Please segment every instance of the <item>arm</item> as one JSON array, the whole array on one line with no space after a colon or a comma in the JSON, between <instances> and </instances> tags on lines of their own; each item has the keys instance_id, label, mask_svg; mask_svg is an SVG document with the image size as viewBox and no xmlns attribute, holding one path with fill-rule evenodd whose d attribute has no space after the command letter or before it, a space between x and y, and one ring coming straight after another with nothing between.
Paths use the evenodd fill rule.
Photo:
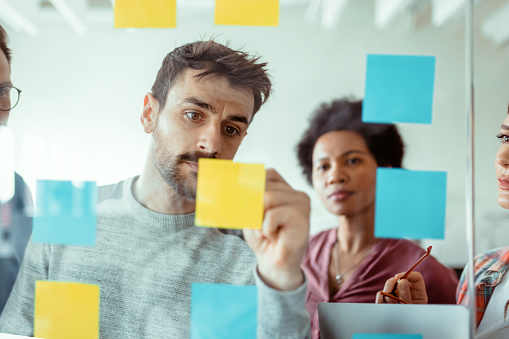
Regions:
<instances>
[{"instance_id":1,"label":"arm","mask_svg":"<svg viewBox=\"0 0 509 339\"><path fill-rule=\"evenodd\" d=\"M293 190L277 172L271 169L267 170L266 188L264 198L264 220L261 230L244 230L244 235L249 245L256 255L258 264L256 277L259 294L258 298L259 310L259 338L306 338L310 336L310 323L309 316L305 308L306 286L305 277L300 267L301 262L306 250L309 234L310 201L308 196L304 193Z\"/></svg>"},{"instance_id":2,"label":"arm","mask_svg":"<svg viewBox=\"0 0 509 339\"><path fill-rule=\"evenodd\" d=\"M414 271L409 274L407 278L400 280L397 284L396 295L401 299L409 304L427 304L428 300L424 280L420 273ZM395 277L388 279L382 291L386 293L391 293L396 283L405 273L398 273ZM384 302L384 298L379 291L376 296L376 303L398 303L396 300L386 297Z\"/></svg>"},{"instance_id":3,"label":"arm","mask_svg":"<svg viewBox=\"0 0 509 339\"><path fill-rule=\"evenodd\" d=\"M28 244L23 263L10 296L0 318L0 333L5 333L29 336L33 335L35 284L37 280L48 280L48 271L50 252L49 246L42 244L35 244L30 240Z\"/></svg>"}]
</instances>

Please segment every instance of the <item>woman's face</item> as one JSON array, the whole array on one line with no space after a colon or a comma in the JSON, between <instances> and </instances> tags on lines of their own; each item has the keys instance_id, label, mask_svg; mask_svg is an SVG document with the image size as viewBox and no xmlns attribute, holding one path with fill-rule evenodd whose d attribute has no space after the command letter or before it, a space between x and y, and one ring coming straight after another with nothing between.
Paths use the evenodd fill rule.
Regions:
<instances>
[{"instance_id":1,"label":"woman's face","mask_svg":"<svg viewBox=\"0 0 509 339\"><path fill-rule=\"evenodd\" d=\"M500 206L506 209L509 209L509 114L502 124L500 129L500 133L498 136L501 140L501 144L496 156L495 168L498 181L498 202Z\"/></svg>"},{"instance_id":2,"label":"woman's face","mask_svg":"<svg viewBox=\"0 0 509 339\"><path fill-rule=\"evenodd\" d=\"M370 152L362 136L356 132L348 131L333 131L320 136L315 145L313 151L312 178L313 186L327 210L334 214L350 217L374 207L375 200L376 178L377 163L374 157Z\"/></svg>"}]
</instances>

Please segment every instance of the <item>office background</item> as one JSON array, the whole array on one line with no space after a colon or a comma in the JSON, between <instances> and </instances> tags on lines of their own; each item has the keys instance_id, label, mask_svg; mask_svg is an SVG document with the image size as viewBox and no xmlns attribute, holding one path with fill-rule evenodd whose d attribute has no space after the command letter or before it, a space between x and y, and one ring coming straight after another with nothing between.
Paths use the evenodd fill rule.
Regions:
<instances>
[{"instance_id":1,"label":"office background","mask_svg":"<svg viewBox=\"0 0 509 339\"><path fill-rule=\"evenodd\" d=\"M0 19L8 31L13 55L11 81L23 91L19 105L11 112L9 126L15 132L16 150L16 169L25 179L34 193L36 178L96 180L99 184L112 183L141 172L150 139L143 131L139 121L145 93L149 91L164 56L176 46L211 36L220 42L230 41L232 47L259 54L269 65L275 92L254 119L236 157L236 161L263 163L278 170L291 185L310 194L312 201L312 233L335 226L337 221L322 207L318 198L306 183L296 160L295 147L307 125L308 117L320 103L345 96L362 98L364 92L366 57L367 53L433 55L437 57L432 125L399 124L406 145L405 168L416 170L438 170L448 172L446 240L420 241L423 246L434 245L433 253L445 264L461 268L466 262L465 229L466 129L464 37L464 17L461 11L450 15L439 27L433 23L432 1L407 1L407 6L383 27L376 24L377 8L375 0L349 0L333 25L325 28L320 11L312 20L305 20L310 4L306 1L281 1L279 27L214 26L213 1L178 1L177 29L113 29L113 14L109 1L77 0L67 1L84 24L85 31L70 26L48 1L9 1L38 29L36 33L17 28ZM498 206L494 159L499 143L495 136L506 113L509 100L509 49L504 42L498 43L486 31L486 23L504 11L509 1L485 0L476 2L474 31L476 138L476 159L475 164L477 229L476 252L506 245L509 238L507 212Z\"/></svg>"}]
</instances>

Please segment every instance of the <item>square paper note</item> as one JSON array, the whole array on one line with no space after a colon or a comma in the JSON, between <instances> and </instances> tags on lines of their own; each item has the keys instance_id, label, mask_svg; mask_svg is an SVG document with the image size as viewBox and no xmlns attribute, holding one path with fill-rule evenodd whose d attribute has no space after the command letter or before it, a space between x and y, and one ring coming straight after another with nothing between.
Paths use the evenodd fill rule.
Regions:
<instances>
[{"instance_id":1,"label":"square paper note","mask_svg":"<svg viewBox=\"0 0 509 339\"><path fill-rule=\"evenodd\" d=\"M50 339L95 339L99 338L99 287L95 285L77 283L46 281L37 281L35 289L35 305L34 334L38 337Z\"/></svg>"},{"instance_id":2,"label":"square paper note","mask_svg":"<svg viewBox=\"0 0 509 339\"><path fill-rule=\"evenodd\" d=\"M279 0L216 0L215 9L215 24L220 25L240 25L263 26L277 26L279 17Z\"/></svg>"},{"instance_id":3,"label":"square paper note","mask_svg":"<svg viewBox=\"0 0 509 339\"><path fill-rule=\"evenodd\" d=\"M446 199L446 172L420 171L413 171L396 168L377 168L375 218L375 236L381 238L404 238L419 239L423 238L440 239L444 238Z\"/></svg>"},{"instance_id":4,"label":"square paper note","mask_svg":"<svg viewBox=\"0 0 509 339\"><path fill-rule=\"evenodd\" d=\"M192 283L191 308L191 339L235 339L239 338L246 339L257 339L257 291L256 286L241 286L214 284L202 284Z\"/></svg>"},{"instance_id":5,"label":"square paper note","mask_svg":"<svg viewBox=\"0 0 509 339\"><path fill-rule=\"evenodd\" d=\"M197 187L195 225L200 226L241 229L246 228L261 229L263 218L263 197L265 189L265 178L266 174L264 165L257 164L234 163L229 160L208 159L200 158L199 164Z\"/></svg>"},{"instance_id":6,"label":"square paper note","mask_svg":"<svg viewBox=\"0 0 509 339\"><path fill-rule=\"evenodd\" d=\"M435 56L376 55L367 55L367 63L365 93L363 108L362 121L370 123L394 123L398 122L409 123L419 123L432 124L432 111L435 67Z\"/></svg>"},{"instance_id":7,"label":"square paper note","mask_svg":"<svg viewBox=\"0 0 509 339\"><path fill-rule=\"evenodd\" d=\"M38 180L37 185L35 217L33 223L33 241L39 243L71 244L72 245L86 245L90 246L95 245L96 235L96 227L97 219L96 215L97 193L96 182L90 182L74 183L70 181Z\"/></svg>"},{"instance_id":8,"label":"square paper note","mask_svg":"<svg viewBox=\"0 0 509 339\"><path fill-rule=\"evenodd\" d=\"M176 27L176 0L115 0L114 11L114 28L172 28Z\"/></svg>"}]
</instances>

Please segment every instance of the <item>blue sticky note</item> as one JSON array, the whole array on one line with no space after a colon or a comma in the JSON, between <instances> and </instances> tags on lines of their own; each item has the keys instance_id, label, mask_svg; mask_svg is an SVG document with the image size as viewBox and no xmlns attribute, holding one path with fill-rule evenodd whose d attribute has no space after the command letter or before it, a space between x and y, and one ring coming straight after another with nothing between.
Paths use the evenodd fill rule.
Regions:
<instances>
[{"instance_id":1,"label":"blue sticky note","mask_svg":"<svg viewBox=\"0 0 509 339\"><path fill-rule=\"evenodd\" d=\"M192 283L191 306L191 339L231 339L243 338L250 339L256 339L257 335L257 291L256 286L241 286L218 284L212 284Z\"/></svg>"},{"instance_id":2,"label":"blue sticky note","mask_svg":"<svg viewBox=\"0 0 509 339\"><path fill-rule=\"evenodd\" d=\"M375 334L369 333L371 334L354 334L352 335L352 339L423 339L423 335L419 334Z\"/></svg>"},{"instance_id":3,"label":"blue sticky note","mask_svg":"<svg viewBox=\"0 0 509 339\"><path fill-rule=\"evenodd\" d=\"M96 211L97 197L97 188L95 182L84 182L76 184L70 181L42 180L37 180L36 206L35 215L33 223L33 241L39 243L69 244L72 245L86 245L91 246L95 245L97 217Z\"/></svg>"},{"instance_id":4,"label":"blue sticky note","mask_svg":"<svg viewBox=\"0 0 509 339\"><path fill-rule=\"evenodd\" d=\"M393 123L397 122L431 124L435 70L435 56L429 56L378 55L368 54L367 59L365 94L363 104L362 121L369 123Z\"/></svg>"},{"instance_id":5,"label":"blue sticky note","mask_svg":"<svg viewBox=\"0 0 509 339\"><path fill-rule=\"evenodd\" d=\"M377 168L375 214L375 236L381 238L404 238L419 239L423 238L438 239L444 239L446 199L446 186L447 176L446 172L424 171L413 171L396 168Z\"/></svg>"}]
</instances>

